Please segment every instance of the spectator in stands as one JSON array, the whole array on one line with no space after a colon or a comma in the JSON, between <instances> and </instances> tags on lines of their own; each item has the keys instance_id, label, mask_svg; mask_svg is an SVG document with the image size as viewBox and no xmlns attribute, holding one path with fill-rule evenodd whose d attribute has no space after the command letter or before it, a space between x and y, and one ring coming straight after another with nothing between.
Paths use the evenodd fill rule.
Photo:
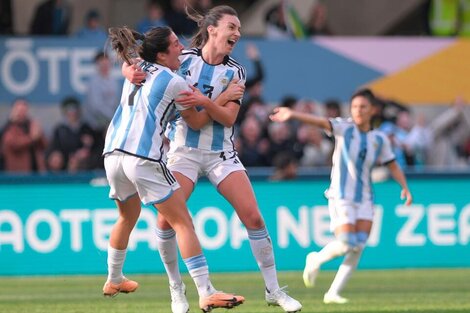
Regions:
<instances>
[{"instance_id":1,"label":"spectator in stands","mask_svg":"<svg viewBox=\"0 0 470 313\"><path fill-rule=\"evenodd\" d=\"M394 123L396 122L396 117L400 111L407 110L409 109L402 104L392 100L384 99L377 97L375 97L373 101L373 114L371 122L373 128L378 128L384 122L388 121Z\"/></svg>"},{"instance_id":2,"label":"spectator in stands","mask_svg":"<svg viewBox=\"0 0 470 313\"><path fill-rule=\"evenodd\" d=\"M298 142L302 142L303 144L302 154L299 159L300 165L304 166L317 167L321 167L329 165L331 163L330 159L332 154L331 155L331 151L334 147L331 142L323 138L321 131L317 128L307 124L302 124L299 128L297 132L297 138Z\"/></svg>"},{"instance_id":3,"label":"spectator in stands","mask_svg":"<svg viewBox=\"0 0 470 313\"><path fill-rule=\"evenodd\" d=\"M235 143L239 158L246 167L261 166L267 166L267 154L269 146L269 141L265 138L262 137L262 123L253 115L248 115L243 121L240 128L240 133Z\"/></svg>"},{"instance_id":4,"label":"spectator in stands","mask_svg":"<svg viewBox=\"0 0 470 313\"><path fill-rule=\"evenodd\" d=\"M341 118L342 117L341 106L340 102L338 100L334 99L329 99L325 101L324 105L325 113L325 117L329 119ZM323 139L329 142L331 148L329 153L329 157L327 159L327 165L332 165L331 163L335 145L335 140L334 136L328 136L325 132L323 135Z\"/></svg>"},{"instance_id":5,"label":"spectator in stands","mask_svg":"<svg viewBox=\"0 0 470 313\"><path fill-rule=\"evenodd\" d=\"M259 51L255 44L250 43L246 45L246 54L248 58L253 64L254 73L249 76L246 81L245 84L246 103L240 107L239 113L237 117L236 124L240 125L251 108L252 105L256 104L263 105L265 104L261 97L262 89L262 84L264 77L264 71L263 66L260 60L260 56ZM267 113L266 116L261 120L267 120Z\"/></svg>"},{"instance_id":6,"label":"spectator in stands","mask_svg":"<svg viewBox=\"0 0 470 313\"><path fill-rule=\"evenodd\" d=\"M285 19L282 5L282 1L281 3L277 4L270 9L266 14L265 18L266 32L266 38L271 39L280 39L291 38L291 34L289 32Z\"/></svg>"},{"instance_id":7,"label":"spectator in stands","mask_svg":"<svg viewBox=\"0 0 470 313\"><path fill-rule=\"evenodd\" d=\"M95 62L96 74L91 76L87 86L87 90L84 108L84 118L88 125L90 125L94 131L96 144L99 150L103 149L105 133L119 103L119 97L118 82L111 75L112 64L108 56L104 52L99 52L95 55L94 62Z\"/></svg>"},{"instance_id":8,"label":"spectator in stands","mask_svg":"<svg viewBox=\"0 0 470 313\"><path fill-rule=\"evenodd\" d=\"M332 34L328 27L327 22L327 9L324 4L320 2L316 2L311 8L310 14L308 20L306 24L306 32L308 36L319 36L330 35Z\"/></svg>"},{"instance_id":9,"label":"spectator in stands","mask_svg":"<svg viewBox=\"0 0 470 313\"><path fill-rule=\"evenodd\" d=\"M274 181L280 181L293 180L297 177L298 173L298 161L292 153L288 151L283 151L275 156L273 162L274 168L274 173L270 176L269 180Z\"/></svg>"},{"instance_id":10,"label":"spectator in stands","mask_svg":"<svg viewBox=\"0 0 470 313\"><path fill-rule=\"evenodd\" d=\"M30 34L35 35L67 35L71 17L71 8L67 0L47 0L40 4L36 9L33 20L30 26Z\"/></svg>"},{"instance_id":11,"label":"spectator in stands","mask_svg":"<svg viewBox=\"0 0 470 313\"><path fill-rule=\"evenodd\" d=\"M270 144L269 143L269 148L267 156L268 156L268 165L274 165L274 160L276 155L284 151L291 151L292 147L294 143L292 137L293 130L288 123L270 123L268 126L268 132Z\"/></svg>"},{"instance_id":12,"label":"spectator in stands","mask_svg":"<svg viewBox=\"0 0 470 313\"><path fill-rule=\"evenodd\" d=\"M48 165L51 170L58 170L57 165L59 162L56 160L51 160L52 157L59 158L56 152L60 152L63 159L61 170L67 170L71 172L75 172L81 170L87 170L92 168L94 153L94 134L92 128L81 119L80 102L75 97L67 97L62 101L61 106L64 118L65 119L54 128L52 141L48 149Z\"/></svg>"},{"instance_id":13,"label":"spectator in stands","mask_svg":"<svg viewBox=\"0 0 470 313\"><path fill-rule=\"evenodd\" d=\"M324 107L325 105L325 117L329 119L331 118L335 118L342 117L341 111L341 107L340 102L334 99L330 99L326 101L325 102Z\"/></svg>"},{"instance_id":14,"label":"spectator in stands","mask_svg":"<svg viewBox=\"0 0 470 313\"><path fill-rule=\"evenodd\" d=\"M186 0L172 0L170 10L167 11L165 18L169 26L172 28L176 35L186 37L190 36L196 32L198 28L197 23L192 20L187 18L186 9L186 4L187 6ZM193 7L193 3L189 3Z\"/></svg>"},{"instance_id":15,"label":"spectator in stands","mask_svg":"<svg viewBox=\"0 0 470 313\"><path fill-rule=\"evenodd\" d=\"M429 163L429 155L433 141L433 136L430 127L426 124L426 120L423 114L417 115L416 121L410 131L406 139L406 143L409 148L413 151L414 157L414 167L421 167Z\"/></svg>"},{"instance_id":16,"label":"spectator in stands","mask_svg":"<svg viewBox=\"0 0 470 313\"><path fill-rule=\"evenodd\" d=\"M95 9L91 9L93 10L89 10L85 17L84 25L76 34L77 38L96 40L100 40L103 42L105 42L107 38L107 34L101 24L101 17L100 12Z\"/></svg>"},{"instance_id":17,"label":"spectator in stands","mask_svg":"<svg viewBox=\"0 0 470 313\"><path fill-rule=\"evenodd\" d=\"M14 101L9 118L2 132L1 145L1 149L4 155L5 171L10 172L32 173L35 172L44 172L46 168L45 166L44 153L46 145L46 140L41 125L30 117L29 110L29 103L24 99L18 99Z\"/></svg>"},{"instance_id":18,"label":"spectator in stands","mask_svg":"<svg viewBox=\"0 0 470 313\"><path fill-rule=\"evenodd\" d=\"M465 107L465 100L459 97L455 100L454 105L441 114L429 124L432 131L434 140L433 139L432 151L429 155L429 161L431 166L448 167L457 167L465 164L463 157L458 152L459 145L463 144L470 131L470 114L469 109Z\"/></svg>"},{"instance_id":19,"label":"spectator in stands","mask_svg":"<svg viewBox=\"0 0 470 313\"><path fill-rule=\"evenodd\" d=\"M9 35L13 34L13 20L12 7L11 0L0 0L0 34L3 35Z\"/></svg>"},{"instance_id":20,"label":"spectator in stands","mask_svg":"<svg viewBox=\"0 0 470 313\"><path fill-rule=\"evenodd\" d=\"M147 14L145 18L138 22L137 26L137 31L143 34L149 30L154 27L167 26L167 23L164 17L164 12L162 7L158 0L147 0L145 10Z\"/></svg>"}]
</instances>

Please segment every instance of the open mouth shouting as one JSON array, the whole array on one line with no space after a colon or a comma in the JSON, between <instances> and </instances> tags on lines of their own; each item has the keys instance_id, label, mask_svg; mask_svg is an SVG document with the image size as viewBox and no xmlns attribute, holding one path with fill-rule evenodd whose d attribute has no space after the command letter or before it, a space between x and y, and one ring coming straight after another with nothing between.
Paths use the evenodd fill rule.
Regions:
<instances>
[{"instance_id":1,"label":"open mouth shouting","mask_svg":"<svg viewBox=\"0 0 470 313\"><path fill-rule=\"evenodd\" d=\"M228 39L227 42L229 45L229 46L233 48L237 42L239 40L237 39Z\"/></svg>"}]
</instances>

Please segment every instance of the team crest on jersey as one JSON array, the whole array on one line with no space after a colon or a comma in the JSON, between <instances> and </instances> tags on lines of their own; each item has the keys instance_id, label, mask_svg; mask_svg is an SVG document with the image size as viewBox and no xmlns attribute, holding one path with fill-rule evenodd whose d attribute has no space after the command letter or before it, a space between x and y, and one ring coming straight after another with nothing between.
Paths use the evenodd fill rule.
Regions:
<instances>
[{"instance_id":1,"label":"team crest on jersey","mask_svg":"<svg viewBox=\"0 0 470 313\"><path fill-rule=\"evenodd\" d=\"M221 82L221 84L225 87L228 85L229 81L227 77L223 77L220 82Z\"/></svg>"}]
</instances>

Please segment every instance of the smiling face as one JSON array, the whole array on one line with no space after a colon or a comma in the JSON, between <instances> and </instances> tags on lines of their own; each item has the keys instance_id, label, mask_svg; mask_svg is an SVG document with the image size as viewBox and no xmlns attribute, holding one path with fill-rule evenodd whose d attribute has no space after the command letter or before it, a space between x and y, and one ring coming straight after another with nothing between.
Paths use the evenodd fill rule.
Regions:
<instances>
[{"instance_id":1,"label":"smiling face","mask_svg":"<svg viewBox=\"0 0 470 313\"><path fill-rule=\"evenodd\" d=\"M230 55L235 45L241 37L241 24L237 16L225 14L217 23L217 26L212 26L212 25L208 27L209 37L209 42L220 49L220 52L226 55Z\"/></svg>"},{"instance_id":2,"label":"smiling face","mask_svg":"<svg viewBox=\"0 0 470 313\"><path fill-rule=\"evenodd\" d=\"M366 97L362 96L355 96L351 101L351 115L354 122L362 131L366 131L370 129L370 122L372 115L372 105Z\"/></svg>"},{"instance_id":3,"label":"smiling face","mask_svg":"<svg viewBox=\"0 0 470 313\"><path fill-rule=\"evenodd\" d=\"M184 47L183 46L173 31L168 38L169 44L168 48L166 52L159 52L157 55L157 63L167 67L174 71L178 70L180 66L180 62L179 57Z\"/></svg>"}]
</instances>

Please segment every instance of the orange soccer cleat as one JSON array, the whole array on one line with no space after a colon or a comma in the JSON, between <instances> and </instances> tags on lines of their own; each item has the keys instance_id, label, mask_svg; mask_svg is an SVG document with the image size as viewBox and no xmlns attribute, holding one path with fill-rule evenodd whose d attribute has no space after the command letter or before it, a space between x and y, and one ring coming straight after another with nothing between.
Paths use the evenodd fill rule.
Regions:
<instances>
[{"instance_id":1,"label":"orange soccer cleat","mask_svg":"<svg viewBox=\"0 0 470 313\"><path fill-rule=\"evenodd\" d=\"M202 311L206 313L211 311L212 309L219 308L223 308L230 309L243 303L245 300L243 296L229 294L218 291L206 297L199 299L199 305Z\"/></svg>"},{"instance_id":2,"label":"orange soccer cleat","mask_svg":"<svg viewBox=\"0 0 470 313\"><path fill-rule=\"evenodd\" d=\"M139 285L137 282L130 280L124 277L120 284L113 284L112 282L108 281L107 281L103 287L103 295L106 296L113 297L119 294L120 293L128 293L133 292L137 289Z\"/></svg>"}]
</instances>

